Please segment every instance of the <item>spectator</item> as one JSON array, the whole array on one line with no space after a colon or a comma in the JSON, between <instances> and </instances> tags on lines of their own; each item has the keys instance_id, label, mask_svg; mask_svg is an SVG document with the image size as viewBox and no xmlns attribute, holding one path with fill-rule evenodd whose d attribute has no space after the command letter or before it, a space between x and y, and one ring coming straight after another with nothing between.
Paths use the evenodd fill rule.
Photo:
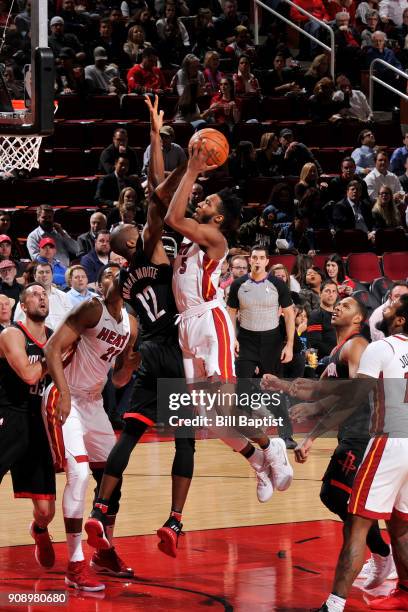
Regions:
<instances>
[{"instance_id":1,"label":"spectator","mask_svg":"<svg viewBox=\"0 0 408 612\"><path fill-rule=\"evenodd\" d=\"M335 204L333 209L332 218L335 230L359 229L367 233L371 232L373 223L370 204L366 201L361 199L361 190L359 181L354 180L349 183L347 190L346 197Z\"/></svg>"},{"instance_id":2,"label":"spectator","mask_svg":"<svg viewBox=\"0 0 408 612\"><path fill-rule=\"evenodd\" d=\"M51 34L48 39L48 44L52 51L55 58L59 56L63 48L70 47L75 53L77 61L85 61L85 54L78 39L74 34L64 33L64 21L62 17L56 16L50 20L50 26Z\"/></svg>"},{"instance_id":3,"label":"spectator","mask_svg":"<svg viewBox=\"0 0 408 612\"><path fill-rule=\"evenodd\" d=\"M278 136L273 132L267 132L261 135L260 147L256 153L256 160L260 175L266 177L272 177L280 174L280 160L279 147L280 145Z\"/></svg>"},{"instance_id":4,"label":"spectator","mask_svg":"<svg viewBox=\"0 0 408 612\"><path fill-rule=\"evenodd\" d=\"M285 128L281 130L279 139L281 147L281 162L282 173L286 176L298 176L305 163L310 162L315 164L319 175L322 173L322 169L319 163L306 145L303 144L294 140L294 135L292 130Z\"/></svg>"},{"instance_id":5,"label":"spectator","mask_svg":"<svg viewBox=\"0 0 408 612\"><path fill-rule=\"evenodd\" d=\"M233 78L236 95L242 95L251 94L259 96L262 94L258 80L251 72L250 58L246 55L241 55L239 59L237 73L233 73Z\"/></svg>"},{"instance_id":6,"label":"spectator","mask_svg":"<svg viewBox=\"0 0 408 612\"><path fill-rule=\"evenodd\" d=\"M285 223L293 221L295 207L293 195L290 187L288 183L281 182L274 185L263 213L268 216L269 219L275 223Z\"/></svg>"},{"instance_id":7,"label":"spectator","mask_svg":"<svg viewBox=\"0 0 408 612\"><path fill-rule=\"evenodd\" d=\"M328 356L337 343L335 330L331 322L335 304L338 298L338 285L331 280L327 280L321 285L320 300L320 304L318 308L311 311L308 321L307 334L307 341L308 347L316 349L318 354L318 358L321 359Z\"/></svg>"},{"instance_id":8,"label":"spectator","mask_svg":"<svg viewBox=\"0 0 408 612\"><path fill-rule=\"evenodd\" d=\"M227 125L230 131L231 131L233 127L240 119L240 111L235 99L234 86L232 79L225 77L220 80L220 93L213 96L210 106L207 110L202 113L202 118L214 123Z\"/></svg>"},{"instance_id":9,"label":"spectator","mask_svg":"<svg viewBox=\"0 0 408 612\"><path fill-rule=\"evenodd\" d=\"M148 47L151 47L151 43L145 40L145 34L143 29L141 25L134 25L129 29L127 39L123 47L124 52L128 57L131 64L137 64L141 63L143 50Z\"/></svg>"},{"instance_id":10,"label":"spectator","mask_svg":"<svg viewBox=\"0 0 408 612\"><path fill-rule=\"evenodd\" d=\"M361 177L356 174L356 165L354 159L351 157L345 157L341 163L341 171L340 175L335 177L330 180L328 187L327 200L337 202L345 197L347 192L347 187L351 180L357 180L360 184L362 196L363 199L368 199L367 185Z\"/></svg>"},{"instance_id":11,"label":"spectator","mask_svg":"<svg viewBox=\"0 0 408 612\"><path fill-rule=\"evenodd\" d=\"M408 193L408 157L405 161L404 167L405 171L404 174L400 175L398 178L405 193Z\"/></svg>"},{"instance_id":12,"label":"spectator","mask_svg":"<svg viewBox=\"0 0 408 612\"><path fill-rule=\"evenodd\" d=\"M353 293L356 283L345 274L344 264L342 258L337 254L333 254L325 261L324 271L328 279L336 284L338 290L339 298L347 297Z\"/></svg>"},{"instance_id":13,"label":"spectator","mask_svg":"<svg viewBox=\"0 0 408 612\"><path fill-rule=\"evenodd\" d=\"M62 265L60 261L55 257L56 249L56 244L52 237L43 237L39 243L39 254L36 259L37 262L44 263L48 263L51 265L53 273L53 283L57 286L62 289L66 287L65 277L66 267Z\"/></svg>"},{"instance_id":14,"label":"spectator","mask_svg":"<svg viewBox=\"0 0 408 612\"><path fill-rule=\"evenodd\" d=\"M11 260L2 260L0 263L0 293L15 301L14 302L13 307L13 315L17 303L19 302L19 298L22 288L22 286L18 283L16 279L17 275L17 271L15 262Z\"/></svg>"},{"instance_id":15,"label":"spectator","mask_svg":"<svg viewBox=\"0 0 408 612\"><path fill-rule=\"evenodd\" d=\"M252 245L257 244L265 248L269 255L273 254L275 250L276 240L276 230L274 226L274 222L270 220L269 215L262 214L241 225L238 231L238 241L241 246L251 248Z\"/></svg>"},{"instance_id":16,"label":"spectator","mask_svg":"<svg viewBox=\"0 0 408 612\"><path fill-rule=\"evenodd\" d=\"M189 83L185 86L182 94L178 100L174 122L183 122L190 123L196 131L197 130L206 125L206 121L201 118L201 111L198 104L200 98L199 94L202 94L202 89L197 81Z\"/></svg>"},{"instance_id":17,"label":"spectator","mask_svg":"<svg viewBox=\"0 0 408 612\"><path fill-rule=\"evenodd\" d=\"M0 234L5 235L3 234L10 235L11 220L11 216L9 212L5 211L0 211Z\"/></svg>"},{"instance_id":18,"label":"spectator","mask_svg":"<svg viewBox=\"0 0 408 612\"><path fill-rule=\"evenodd\" d=\"M291 280L291 289L296 292L299 293L302 289L306 288L306 276L307 270L311 267L313 263L313 259L310 255L302 254L298 254L292 269Z\"/></svg>"},{"instance_id":19,"label":"spectator","mask_svg":"<svg viewBox=\"0 0 408 612\"><path fill-rule=\"evenodd\" d=\"M393 50L386 47L387 36L384 32L376 31L372 36L372 46L366 48L366 67L369 68L372 62L376 59L380 59L400 70L404 69L397 58ZM379 88L377 87L374 92L374 103L376 107L382 110L387 110L399 103L399 98L396 98L396 94L392 93L383 87ZM382 80L384 80L390 85L398 89L405 86L405 78L403 83L399 76L382 64L377 64L375 70L376 76Z\"/></svg>"},{"instance_id":20,"label":"spectator","mask_svg":"<svg viewBox=\"0 0 408 612\"><path fill-rule=\"evenodd\" d=\"M12 99L24 99L24 86L23 81L16 78L15 70L13 66L6 66L3 73L4 81L7 89Z\"/></svg>"},{"instance_id":21,"label":"spectator","mask_svg":"<svg viewBox=\"0 0 408 612\"><path fill-rule=\"evenodd\" d=\"M390 171L398 176L404 173L405 166L405 162L408 157L408 131L405 131L403 139L403 146L396 149L393 151L390 161Z\"/></svg>"},{"instance_id":22,"label":"spectator","mask_svg":"<svg viewBox=\"0 0 408 612\"><path fill-rule=\"evenodd\" d=\"M236 147L235 151L232 152L229 158L228 164L230 176L234 179L236 185L243 189L247 180L251 178L256 177L259 175L256 159L256 153L252 141L240 141Z\"/></svg>"},{"instance_id":23,"label":"spectator","mask_svg":"<svg viewBox=\"0 0 408 612\"><path fill-rule=\"evenodd\" d=\"M356 21L364 25L368 25L370 13L374 11L378 14L378 8L379 0L367 0L369 1L364 1L358 4L355 15Z\"/></svg>"},{"instance_id":24,"label":"spectator","mask_svg":"<svg viewBox=\"0 0 408 612\"><path fill-rule=\"evenodd\" d=\"M156 94L163 93L166 88L165 80L160 68L157 67L158 56L156 50L151 47L148 47L143 50L141 63L134 66L129 70L127 75L128 89L129 93L136 93L140 94L149 93L154 93Z\"/></svg>"},{"instance_id":25,"label":"spectator","mask_svg":"<svg viewBox=\"0 0 408 612\"><path fill-rule=\"evenodd\" d=\"M95 241L96 235L99 230L106 229L107 223L106 216L100 212L96 212L91 215L90 220L90 230L85 233L80 235L77 240L78 246L78 256L79 258L86 254L94 248Z\"/></svg>"},{"instance_id":26,"label":"spectator","mask_svg":"<svg viewBox=\"0 0 408 612\"><path fill-rule=\"evenodd\" d=\"M358 137L358 148L354 149L351 155L355 162L357 175L358 174L363 176L369 174L375 165L375 137L371 129L366 129L361 131Z\"/></svg>"},{"instance_id":27,"label":"spectator","mask_svg":"<svg viewBox=\"0 0 408 612\"><path fill-rule=\"evenodd\" d=\"M379 150L375 156L375 167L364 179L367 185L368 193L370 199L373 203L377 199L379 192L381 186L389 186L396 201L402 201L404 193L401 184L398 179L393 173L388 171L389 160L387 154L383 151Z\"/></svg>"},{"instance_id":28,"label":"spectator","mask_svg":"<svg viewBox=\"0 0 408 612\"><path fill-rule=\"evenodd\" d=\"M17 31L20 35L27 34L31 29L31 0L26 0L25 6L23 11L17 14L14 19L14 24L16 27Z\"/></svg>"},{"instance_id":29,"label":"spectator","mask_svg":"<svg viewBox=\"0 0 408 612\"><path fill-rule=\"evenodd\" d=\"M52 269L49 263L39 263L33 268L34 281L40 283L45 287L49 301L49 313L44 323L54 331L66 317L72 309L72 305L70 299L67 294L52 285ZM14 321L24 320L24 314L18 301L14 315Z\"/></svg>"},{"instance_id":30,"label":"spectator","mask_svg":"<svg viewBox=\"0 0 408 612\"><path fill-rule=\"evenodd\" d=\"M131 177L128 172L129 168L129 162L127 158L123 156L119 156L116 160L113 173L105 175L99 179L95 197L95 201L97 204L107 206L111 208L117 205L120 192L126 187L133 187L138 194L138 198L142 199L144 194L139 178L135 176Z\"/></svg>"},{"instance_id":31,"label":"spectator","mask_svg":"<svg viewBox=\"0 0 408 612\"><path fill-rule=\"evenodd\" d=\"M100 19L98 37L92 42L91 47L92 50L101 48L104 49L109 64L114 64L117 66L123 65L126 61L127 57L123 49L121 42L113 37L113 30L111 21L108 18Z\"/></svg>"},{"instance_id":32,"label":"spectator","mask_svg":"<svg viewBox=\"0 0 408 612\"><path fill-rule=\"evenodd\" d=\"M64 20L64 28L67 33L74 34L81 42L85 42L89 33L89 23L86 17L78 11L76 10L74 0L62 0L62 8L58 11L58 15Z\"/></svg>"},{"instance_id":33,"label":"spectator","mask_svg":"<svg viewBox=\"0 0 408 612\"><path fill-rule=\"evenodd\" d=\"M160 136L162 144L165 171L170 172L186 161L186 155L183 148L181 146L174 142L175 138L175 134L173 128L168 125L164 125L160 130ZM150 158L150 146L149 144L144 153L143 160L143 169L142 174L147 177Z\"/></svg>"},{"instance_id":34,"label":"spectator","mask_svg":"<svg viewBox=\"0 0 408 612\"><path fill-rule=\"evenodd\" d=\"M350 26L350 14L344 10L336 14L335 19L335 25L334 29L335 33L336 55L337 63L336 68L337 72L344 72L354 82L359 82L360 76L361 38L357 30Z\"/></svg>"},{"instance_id":35,"label":"spectator","mask_svg":"<svg viewBox=\"0 0 408 612\"><path fill-rule=\"evenodd\" d=\"M206 53L204 60L204 72L203 72L206 84L206 90L208 94L212 96L220 92L220 83L224 75L219 69L220 60L218 52L214 50L211 50Z\"/></svg>"},{"instance_id":36,"label":"spectator","mask_svg":"<svg viewBox=\"0 0 408 612\"><path fill-rule=\"evenodd\" d=\"M319 187L309 187L299 201L297 207L306 210L309 221L310 227L316 229L328 229L331 222L331 206L326 209L325 202L324 193L328 183L320 183Z\"/></svg>"},{"instance_id":37,"label":"spectator","mask_svg":"<svg viewBox=\"0 0 408 612\"><path fill-rule=\"evenodd\" d=\"M313 265L307 269L305 279L306 288L300 290L300 296L304 299L305 307L309 309L310 312L320 307L320 298L321 290L325 277L321 269Z\"/></svg>"},{"instance_id":38,"label":"spectator","mask_svg":"<svg viewBox=\"0 0 408 612\"><path fill-rule=\"evenodd\" d=\"M246 55L247 59L254 61L256 56L255 47L251 44L251 40L249 34L248 28L242 25L238 25L235 30L235 41L227 45L225 49L225 53L232 59L234 64L238 63L242 55Z\"/></svg>"},{"instance_id":39,"label":"spectator","mask_svg":"<svg viewBox=\"0 0 408 612\"><path fill-rule=\"evenodd\" d=\"M375 32L381 30L382 28L379 18L379 14L377 10L370 10L367 14L367 21L366 28L362 31L361 36L361 49L372 46L372 37Z\"/></svg>"},{"instance_id":40,"label":"spectator","mask_svg":"<svg viewBox=\"0 0 408 612\"><path fill-rule=\"evenodd\" d=\"M322 38L322 29L320 25L317 21L310 19L304 14L293 7L292 6L290 12L292 20L301 24L305 31L316 38ZM295 4L296 4L321 21L330 21L330 16L322 0L296 0ZM309 59L310 54L313 57L318 51L320 47L313 41L307 42L307 46L305 45L305 41L301 40L300 53L303 59Z\"/></svg>"},{"instance_id":41,"label":"spectator","mask_svg":"<svg viewBox=\"0 0 408 612\"><path fill-rule=\"evenodd\" d=\"M325 77L332 78L330 71L329 57L325 54L320 54L315 57L312 62L309 68L306 72L304 76L303 83L306 90L307 94L311 95L313 91L315 86L319 80Z\"/></svg>"},{"instance_id":42,"label":"spectator","mask_svg":"<svg viewBox=\"0 0 408 612\"><path fill-rule=\"evenodd\" d=\"M325 77L318 81L313 90L313 94L309 99L309 103L312 121L317 122L331 122L333 123L341 119L348 106L349 108L349 100L347 99L340 101L334 100L334 84L331 78Z\"/></svg>"},{"instance_id":43,"label":"spectator","mask_svg":"<svg viewBox=\"0 0 408 612\"><path fill-rule=\"evenodd\" d=\"M373 113L363 92L353 89L349 80L345 75L339 75L336 80L337 90L333 96L333 100L345 103L344 104L344 116L351 118L357 119L362 122L367 122L373 120Z\"/></svg>"},{"instance_id":44,"label":"spectator","mask_svg":"<svg viewBox=\"0 0 408 612\"><path fill-rule=\"evenodd\" d=\"M97 234L94 248L87 254L82 257L80 261L81 266L85 269L89 282L89 286L96 287L98 275L101 268L108 263L110 250L110 234L108 230L100 230Z\"/></svg>"},{"instance_id":45,"label":"spectator","mask_svg":"<svg viewBox=\"0 0 408 612\"><path fill-rule=\"evenodd\" d=\"M187 206L187 211L186 216L191 218L196 210L197 206L204 198L204 190L201 184L196 182L194 183L191 191L189 200Z\"/></svg>"},{"instance_id":46,"label":"spectator","mask_svg":"<svg viewBox=\"0 0 408 612\"><path fill-rule=\"evenodd\" d=\"M88 83L85 83L86 87L81 87L81 83L78 79L74 70L74 66L75 54L73 50L68 47L62 49L58 57L59 64L57 67L56 72L57 94L62 95L76 94L86 96L89 90Z\"/></svg>"},{"instance_id":47,"label":"spectator","mask_svg":"<svg viewBox=\"0 0 408 612\"><path fill-rule=\"evenodd\" d=\"M374 230L381 229L402 227L402 225L400 213L393 200L393 193L391 189L385 185L380 187L378 196L372 209L373 225Z\"/></svg>"},{"instance_id":48,"label":"spectator","mask_svg":"<svg viewBox=\"0 0 408 612\"><path fill-rule=\"evenodd\" d=\"M170 85L171 89L177 92L178 96L182 96L184 90L187 85L196 84L197 86L197 97L204 95L205 91L205 79L203 73L199 70L200 66L199 59L194 55L189 53L184 58L181 67L177 72L173 78Z\"/></svg>"},{"instance_id":49,"label":"spectator","mask_svg":"<svg viewBox=\"0 0 408 612\"><path fill-rule=\"evenodd\" d=\"M176 15L176 9L175 5L171 2L167 2L165 6L165 16L156 22L156 26L159 39L165 40L165 33L166 29L169 25L173 25L173 30L177 32L179 38L180 37L185 48L188 49L190 46L190 42L188 33L185 26L182 22Z\"/></svg>"},{"instance_id":50,"label":"spectator","mask_svg":"<svg viewBox=\"0 0 408 612\"><path fill-rule=\"evenodd\" d=\"M145 212L142 203L136 199L136 193L134 189L130 187L125 187L120 193L117 205L110 213L108 219L108 229L112 232L113 227L120 223L144 224L146 220Z\"/></svg>"},{"instance_id":51,"label":"spectator","mask_svg":"<svg viewBox=\"0 0 408 612\"><path fill-rule=\"evenodd\" d=\"M229 277L227 281L223 283L223 287L220 283L220 288L224 290L224 298L226 302L228 299L230 287L233 281L247 274L248 274L248 261L246 257L242 255L235 255L230 258L229 263Z\"/></svg>"},{"instance_id":52,"label":"spectator","mask_svg":"<svg viewBox=\"0 0 408 612\"><path fill-rule=\"evenodd\" d=\"M4 330L5 328L10 326L12 318L12 309L15 304L15 300L12 298L10 298L3 294L0 294L0 332Z\"/></svg>"},{"instance_id":53,"label":"spectator","mask_svg":"<svg viewBox=\"0 0 408 612\"><path fill-rule=\"evenodd\" d=\"M119 76L119 71L113 64L107 65L108 57L104 48L100 46L95 48L93 52L94 58L94 64L85 67L85 78L89 86L89 90L91 94L96 95L119 94L126 93L125 87Z\"/></svg>"},{"instance_id":54,"label":"spectator","mask_svg":"<svg viewBox=\"0 0 408 612\"><path fill-rule=\"evenodd\" d=\"M295 212L293 222L289 223L281 224L276 245L281 250L297 251L299 253L307 253L314 252L314 241L313 230L310 226L310 220L308 211L303 208L298 208Z\"/></svg>"},{"instance_id":55,"label":"spectator","mask_svg":"<svg viewBox=\"0 0 408 612\"><path fill-rule=\"evenodd\" d=\"M373 311L370 317L369 322L370 333L372 342L382 339L388 333L381 324L383 321L383 311L394 302L398 300L403 295L408 293L408 285L404 282L395 282L389 292L387 300Z\"/></svg>"},{"instance_id":56,"label":"spectator","mask_svg":"<svg viewBox=\"0 0 408 612\"><path fill-rule=\"evenodd\" d=\"M5 260L16 259L15 255L12 251L12 241L9 235L4 234L0 234L0 261ZM24 266L17 261L16 263L17 273L19 275L22 273Z\"/></svg>"},{"instance_id":57,"label":"spectator","mask_svg":"<svg viewBox=\"0 0 408 612\"><path fill-rule=\"evenodd\" d=\"M129 164L128 175L134 175L139 173L140 169L140 165L137 158L136 152L132 148L128 146L128 134L125 128L117 128L113 134L112 144L103 150L100 156L98 171L105 174L110 174L114 172L114 168L117 160L120 156L126 157Z\"/></svg>"},{"instance_id":58,"label":"spectator","mask_svg":"<svg viewBox=\"0 0 408 612\"><path fill-rule=\"evenodd\" d=\"M408 8L405 8L402 15L402 24L395 29L393 34L397 39L400 47L402 50L405 46L406 37L408 34Z\"/></svg>"},{"instance_id":59,"label":"spectator","mask_svg":"<svg viewBox=\"0 0 408 612\"><path fill-rule=\"evenodd\" d=\"M191 35L192 43L192 51L202 62L207 54L207 53L216 48L216 41L214 25L212 15L212 11L208 8L203 8L203 7L198 10L194 19Z\"/></svg>"},{"instance_id":60,"label":"spectator","mask_svg":"<svg viewBox=\"0 0 408 612\"><path fill-rule=\"evenodd\" d=\"M390 24L396 26L401 26L403 22L403 11L407 8L407 0L381 0L379 4L379 13L381 21L386 24Z\"/></svg>"},{"instance_id":61,"label":"spectator","mask_svg":"<svg viewBox=\"0 0 408 612\"><path fill-rule=\"evenodd\" d=\"M248 17L237 12L237 4L236 0L225 0L223 7L223 13L216 19L214 24L217 43L220 49L224 49L229 44L235 41L236 29L237 26L242 25L249 28L249 22Z\"/></svg>"},{"instance_id":62,"label":"spectator","mask_svg":"<svg viewBox=\"0 0 408 612\"><path fill-rule=\"evenodd\" d=\"M133 19L132 24L139 25L143 28L144 33L146 42L147 40L153 45L157 44L158 38L156 24L156 20L152 16L150 9L145 6L137 11Z\"/></svg>"},{"instance_id":63,"label":"spectator","mask_svg":"<svg viewBox=\"0 0 408 612\"><path fill-rule=\"evenodd\" d=\"M295 93L300 93L301 89L293 69L286 67L286 61L283 55L278 54L274 57L273 64L273 70L268 72L265 85L266 93L276 96L285 95L292 92Z\"/></svg>"},{"instance_id":64,"label":"spectator","mask_svg":"<svg viewBox=\"0 0 408 612\"><path fill-rule=\"evenodd\" d=\"M38 227L29 234L27 240L27 248L32 260L36 260L39 254L39 243L42 238L49 237L55 241L56 247L56 256L64 267L69 267L70 256L75 256L78 248L77 242L69 236L59 223L54 223L54 212L51 206L44 204L37 207L37 215Z\"/></svg>"},{"instance_id":65,"label":"spectator","mask_svg":"<svg viewBox=\"0 0 408 612\"><path fill-rule=\"evenodd\" d=\"M319 177L317 168L315 163L309 162L302 167L299 178L299 182L295 186L295 198L300 202L305 194L309 189L314 188L318 189L319 187L318 181ZM326 186L328 184L324 183Z\"/></svg>"},{"instance_id":66,"label":"spectator","mask_svg":"<svg viewBox=\"0 0 408 612\"><path fill-rule=\"evenodd\" d=\"M298 305L297 308L295 322L296 332L302 344L302 348L303 354L308 347L307 344L307 334L306 332L308 324L308 310L303 306Z\"/></svg>"},{"instance_id":67,"label":"spectator","mask_svg":"<svg viewBox=\"0 0 408 612\"><path fill-rule=\"evenodd\" d=\"M75 265L68 268L66 272L66 283L70 290L66 294L69 298L73 307L83 302L89 300L93 297L95 297L95 293L88 289L88 279L85 268L80 265Z\"/></svg>"}]
</instances>

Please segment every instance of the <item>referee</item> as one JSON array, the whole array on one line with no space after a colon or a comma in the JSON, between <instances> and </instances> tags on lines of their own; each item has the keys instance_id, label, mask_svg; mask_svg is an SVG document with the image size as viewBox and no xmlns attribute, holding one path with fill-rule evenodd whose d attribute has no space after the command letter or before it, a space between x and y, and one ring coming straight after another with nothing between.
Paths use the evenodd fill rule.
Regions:
<instances>
[{"instance_id":1,"label":"referee","mask_svg":"<svg viewBox=\"0 0 408 612\"><path fill-rule=\"evenodd\" d=\"M237 323L237 315L239 310L239 325L235 347L236 365L237 378L253 378L258 367L260 376L267 373L280 376L282 364L289 363L293 357L293 346L295 327L295 313L289 289L281 279L271 275L266 271L269 261L267 252L264 247L257 245L252 248L249 261L251 269L249 273L235 280L231 285L227 304L228 312L235 327ZM285 423L284 427L279 429L279 435L287 442L291 438L292 430L286 408L281 405L282 415L275 409L274 416L282 416ZM281 313L284 317L286 332L286 342L284 346L279 326L279 320Z\"/></svg>"}]
</instances>

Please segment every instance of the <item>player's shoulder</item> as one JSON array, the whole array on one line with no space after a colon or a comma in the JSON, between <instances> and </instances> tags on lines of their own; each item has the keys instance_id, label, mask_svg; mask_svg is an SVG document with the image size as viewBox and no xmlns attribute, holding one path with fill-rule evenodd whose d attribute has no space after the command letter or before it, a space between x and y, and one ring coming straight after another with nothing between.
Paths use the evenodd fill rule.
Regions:
<instances>
[{"instance_id":1,"label":"player's shoulder","mask_svg":"<svg viewBox=\"0 0 408 612\"><path fill-rule=\"evenodd\" d=\"M374 355L378 356L386 354L390 355L389 354L391 350L395 354L395 343L392 336L388 337L379 339L372 342L367 346L366 351L368 355ZM407 347L408 350L408 344Z\"/></svg>"}]
</instances>

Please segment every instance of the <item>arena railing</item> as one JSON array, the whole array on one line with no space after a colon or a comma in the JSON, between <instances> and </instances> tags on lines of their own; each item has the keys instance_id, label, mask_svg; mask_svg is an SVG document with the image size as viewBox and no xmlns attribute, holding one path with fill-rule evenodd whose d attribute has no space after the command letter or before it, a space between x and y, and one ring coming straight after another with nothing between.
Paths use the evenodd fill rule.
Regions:
<instances>
[{"instance_id":1,"label":"arena railing","mask_svg":"<svg viewBox=\"0 0 408 612\"><path fill-rule=\"evenodd\" d=\"M401 98L408 102L408 95L400 91L385 81L381 79L374 74L375 65L380 64L402 77L408 80L408 75L404 72L385 61L379 58L375 58L370 64L369 73L369 105L373 111L374 91L374 83L377 83L382 86L396 94Z\"/></svg>"},{"instance_id":2,"label":"arena railing","mask_svg":"<svg viewBox=\"0 0 408 612\"><path fill-rule=\"evenodd\" d=\"M330 46L329 46L311 34L304 30L294 22L276 11L272 8L260 0L253 0L254 10L255 44L259 45L259 7L260 7L269 12L282 21L299 32L301 34L312 40L322 48L330 53L330 72L334 81L335 79L335 38L333 29L325 22L318 19L310 13L290 0L282 0L284 3L289 5L309 18L310 20L315 22L328 31L330 38Z\"/></svg>"}]
</instances>

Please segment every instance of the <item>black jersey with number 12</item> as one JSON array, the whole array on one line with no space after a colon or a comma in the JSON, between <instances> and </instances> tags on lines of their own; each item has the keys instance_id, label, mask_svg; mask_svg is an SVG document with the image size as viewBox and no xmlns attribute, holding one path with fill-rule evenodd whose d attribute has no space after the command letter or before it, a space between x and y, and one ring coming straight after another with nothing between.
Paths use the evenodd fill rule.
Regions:
<instances>
[{"instance_id":1,"label":"black jersey with number 12","mask_svg":"<svg viewBox=\"0 0 408 612\"><path fill-rule=\"evenodd\" d=\"M171 265L167 264L156 265L147 258L143 250L143 242L140 237L136 246L136 250L127 270L121 270L119 279L122 297L133 309L138 316L141 329L141 341L173 335L177 338L177 328L175 321L177 311L172 291L172 278L173 270Z\"/></svg>"}]
</instances>

